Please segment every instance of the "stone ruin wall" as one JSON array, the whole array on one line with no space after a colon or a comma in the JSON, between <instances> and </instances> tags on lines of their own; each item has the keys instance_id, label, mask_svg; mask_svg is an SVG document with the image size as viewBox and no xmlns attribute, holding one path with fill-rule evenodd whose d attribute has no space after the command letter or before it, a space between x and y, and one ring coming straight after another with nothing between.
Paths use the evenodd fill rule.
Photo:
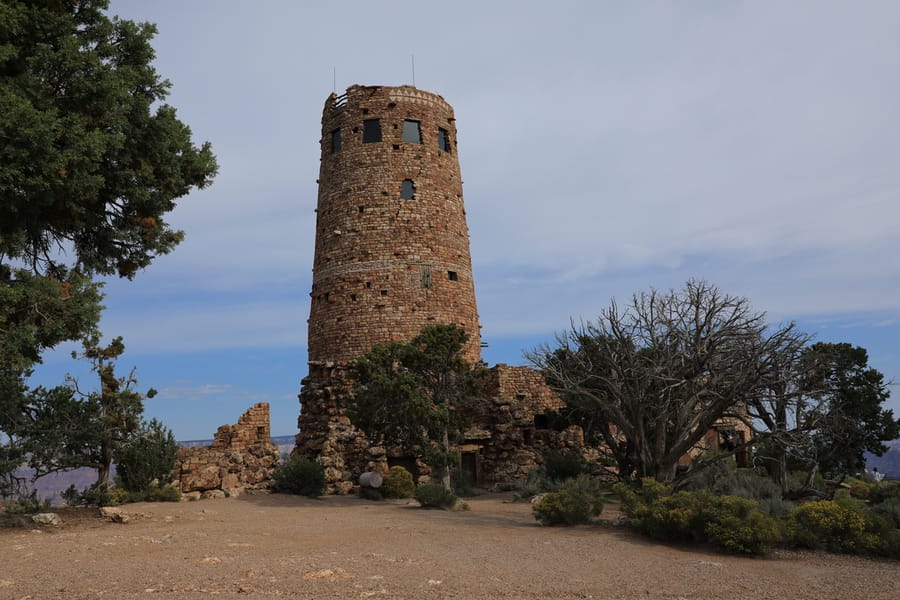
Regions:
<instances>
[{"instance_id":1,"label":"stone ruin wall","mask_svg":"<svg viewBox=\"0 0 900 600\"><path fill-rule=\"evenodd\" d=\"M550 428L548 412L558 413L565 406L560 397L549 388L540 372L528 367L499 364L490 369L492 375L488 392L489 401L481 418L482 440L466 439L479 445L482 480L496 487L508 487L524 483L528 473L542 463L544 454L552 450L584 452L584 437L581 428L573 425L562 431L556 431Z\"/></svg>"},{"instance_id":2,"label":"stone ruin wall","mask_svg":"<svg viewBox=\"0 0 900 600\"><path fill-rule=\"evenodd\" d=\"M280 457L278 447L271 442L269 403L257 403L244 413L235 425L222 425L215 434L213 444L205 447L184 447L179 450L173 472L176 483L184 495L198 497L233 496L240 495L243 491L268 488Z\"/></svg>"},{"instance_id":3,"label":"stone ruin wall","mask_svg":"<svg viewBox=\"0 0 900 600\"><path fill-rule=\"evenodd\" d=\"M570 450L583 451L584 439L580 428L572 427L560 432L543 426L540 417L550 411L559 411L564 405L557 395L549 389L540 373L530 368L500 364L490 369L487 399L473 411L473 421L465 436L465 441L456 448L460 454L474 454L479 484L499 489L522 484L530 470L541 464L543 455L552 450ZM353 385L348 374L348 366L335 363L311 365L311 373L303 382L300 399L305 409L301 412L295 454L314 459L324 466L331 491L347 493L354 489L361 473L370 470L387 473L391 459L400 455L380 446L371 446L363 433L353 427L346 413L346 408L353 400ZM427 479L429 471L427 466L418 461L419 476Z\"/></svg>"}]
</instances>

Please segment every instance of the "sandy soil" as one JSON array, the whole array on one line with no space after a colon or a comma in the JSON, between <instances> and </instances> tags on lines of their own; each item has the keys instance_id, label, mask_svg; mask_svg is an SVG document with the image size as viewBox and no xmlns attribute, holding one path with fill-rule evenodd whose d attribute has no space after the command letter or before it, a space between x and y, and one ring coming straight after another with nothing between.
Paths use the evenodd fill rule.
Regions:
<instances>
[{"instance_id":1,"label":"sandy soil","mask_svg":"<svg viewBox=\"0 0 900 600\"><path fill-rule=\"evenodd\" d=\"M529 504L505 502L506 496L492 495L469 499L469 512L424 511L405 501L371 502L349 497L304 498L264 494L235 498L173 504L132 504L123 508L135 517L127 524L106 522L89 513L60 513L66 522L58 528L0 529L0 599L101 598L261 598L666 598L900 599L900 566L895 562L813 553L779 553L767 559L741 558L651 543L615 527L543 528L532 519Z\"/></svg>"}]
</instances>

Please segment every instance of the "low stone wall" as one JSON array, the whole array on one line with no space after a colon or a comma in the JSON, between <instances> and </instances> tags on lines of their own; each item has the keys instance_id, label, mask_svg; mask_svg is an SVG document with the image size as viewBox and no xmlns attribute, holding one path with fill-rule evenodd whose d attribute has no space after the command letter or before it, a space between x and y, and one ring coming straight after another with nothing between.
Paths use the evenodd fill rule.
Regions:
<instances>
[{"instance_id":1,"label":"low stone wall","mask_svg":"<svg viewBox=\"0 0 900 600\"><path fill-rule=\"evenodd\" d=\"M227 495L232 496L238 495L247 490L268 488L271 482L272 475L279 462L279 449L270 439L270 420L268 403L258 403L243 414L235 425L223 425L217 430L212 446L183 448L179 451L173 471L174 477L183 494L210 497Z\"/></svg>"}]
</instances>

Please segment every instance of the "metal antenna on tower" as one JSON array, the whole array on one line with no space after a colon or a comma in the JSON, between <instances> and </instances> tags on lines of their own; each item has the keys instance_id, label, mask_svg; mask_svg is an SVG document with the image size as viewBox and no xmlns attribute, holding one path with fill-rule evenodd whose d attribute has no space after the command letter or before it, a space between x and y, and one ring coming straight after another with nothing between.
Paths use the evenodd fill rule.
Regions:
<instances>
[{"instance_id":1,"label":"metal antenna on tower","mask_svg":"<svg viewBox=\"0 0 900 600\"><path fill-rule=\"evenodd\" d=\"M336 93L336 67L333 67L333 93Z\"/></svg>"},{"instance_id":2,"label":"metal antenna on tower","mask_svg":"<svg viewBox=\"0 0 900 600\"><path fill-rule=\"evenodd\" d=\"M415 86L415 67L414 54L412 54L411 57L411 62L412 80L412 84L414 88Z\"/></svg>"}]
</instances>

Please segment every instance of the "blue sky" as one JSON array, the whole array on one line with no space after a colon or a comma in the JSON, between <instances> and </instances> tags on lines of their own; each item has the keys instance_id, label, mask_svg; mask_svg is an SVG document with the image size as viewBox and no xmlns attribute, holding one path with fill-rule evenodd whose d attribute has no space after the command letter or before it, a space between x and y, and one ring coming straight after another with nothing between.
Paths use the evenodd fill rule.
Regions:
<instances>
[{"instance_id":1,"label":"blue sky","mask_svg":"<svg viewBox=\"0 0 900 600\"><path fill-rule=\"evenodd\" d=\"M413 84L411 56L415 55L415 85L443 96L455 109L476 289L488 363L524 364L521 351L549 341L573 319L592 319L614 298L622 303L641 290L678 288L690 277L709 280L729 294L745 296L773 322L794 320L820 340L849 342L869 349L871 365L900 380L900 39L900 4L889 2L671 2L387 1L299 2L284 0L112 0L110 13L158 25L156 68L173 86L169 100L200 141L210 140L221 166L213 186L182 199L168 221L187 232L185 243L130 281L109 280L102 327L106 336L123 335L127 349L120 370L136 366L141 387L155 387L160 395L146 402L146 415L162 419L181 440L209 438L220 424L233 423L254 401L271 403L273 435L295 434L300 380L306 373L306 326L313 254L321 110L328 94L355 84ZM66 372L89 378L64 348L47 356L34 381L61 385ZM888 404L900 415L900 388Z\"/></svg>"}]
</instances>

